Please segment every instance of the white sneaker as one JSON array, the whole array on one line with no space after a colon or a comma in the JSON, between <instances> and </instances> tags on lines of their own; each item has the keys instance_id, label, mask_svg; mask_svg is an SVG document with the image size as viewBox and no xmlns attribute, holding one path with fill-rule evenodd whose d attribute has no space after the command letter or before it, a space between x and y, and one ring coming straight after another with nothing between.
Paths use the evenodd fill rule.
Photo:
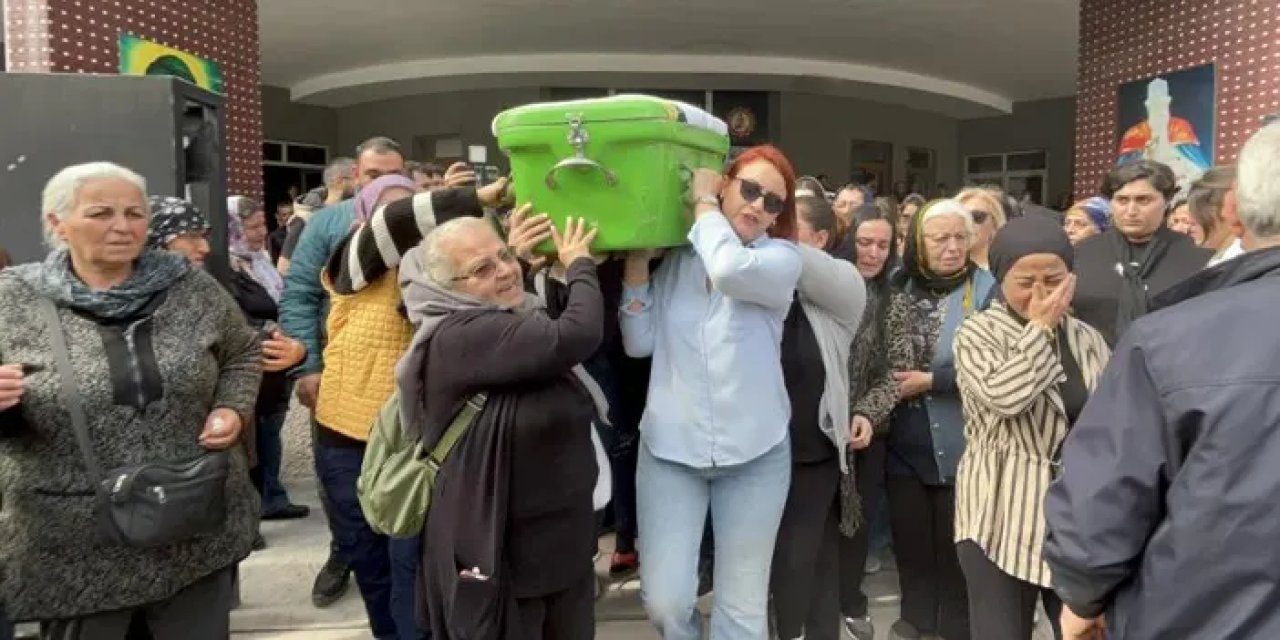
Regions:
<instances>
[{"instance_id":1,"label":"white sneaker","mask_svg":"<svg viewBox=\"0 0 1280 640\"><path fill-rule=\"evenodd\" d=\"M869 575L877 573L881 571L883 567L883 563L881 559L878 555L869 555L865 565L865 573Z\"/></svg>"},{"instance_id":2,"label":"white sneaker","mask_svg":"<svg viewBox=\"0 0 1280 640\"><path fill-rule=\"evenodd\" d=\"M861 618L845 617L842 620L843 637L847 640L874 640L875 631L873 625L869 616Z\"/></svg>"}]
</instances>

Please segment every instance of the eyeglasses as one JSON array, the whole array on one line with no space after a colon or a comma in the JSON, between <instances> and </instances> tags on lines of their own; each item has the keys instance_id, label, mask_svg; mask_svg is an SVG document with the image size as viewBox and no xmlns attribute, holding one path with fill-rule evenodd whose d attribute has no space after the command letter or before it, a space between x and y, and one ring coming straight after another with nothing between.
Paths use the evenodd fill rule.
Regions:
<instances>
[{"instance_id":1,"label":"eyeglasses","mask_svg":"<svg viewBox=\"0 0 1280 640\"><path fill-rule=\"evenodd\" d=\"M767 192L759 183L748 179L739 178L739 192L742 198L749 204L763 198L762 207L764 211L772 215L779 215L784 211L786 203L785 199L775 194Z\"/></svg>"},{"instance_id":2,"label":"eyeglasses","mask_svg":"<svg viewBox=\"0 0 1280 640\"><path fill-rule=\"evenodd\" d=\"M453 277L451 281L455 282L468 280L473 278L477 280L486 280L492 278L496 274L500 264L509 264L516 261L516 256L509 248L505 248L497 254L497 259L489 258L484 259L471 269L466 275Z\"/></svg>"},{"instance_id":3,"label":"eyeglasses","mask_svg":"<svg viewBox=\"0 0 1280 640\"><path fill-rule=\"evenodd\" d=\"M970 210L969 212L975 224L980 225L986 223L991 216L988 212L980 210Z\"/></svg>"}]
</instances>

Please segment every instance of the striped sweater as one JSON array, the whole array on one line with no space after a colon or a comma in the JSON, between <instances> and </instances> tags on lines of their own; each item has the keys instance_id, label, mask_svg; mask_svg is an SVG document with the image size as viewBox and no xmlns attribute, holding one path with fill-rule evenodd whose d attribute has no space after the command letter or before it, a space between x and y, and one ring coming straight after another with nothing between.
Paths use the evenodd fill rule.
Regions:
<instances>
[{"instance_id":1,"label":"striped sweater","mask_svg":"<svg viewBox=\"0 0 1280 640\"><path fill-rule=\"evenodd\" d=\"M358 227L334 250L325 269L336 293L346 295L357 293L398 265L405 252L417 245L435 227L454 218L467 216L478 217L484 214L474 187L460 187L420 193L379 207L365 224Z\"/></svg>"},{"instance_id":2,"label":"striped sweater","mask_svg":"<svg viewBox=\"0 0 1280 640\"><path fill-rule=\"evenodd\" d=\"M988 310L969 318L958 330L954 344L958 384L964 406L966 446L956 477L955 541L973 541L1005 574L1042 587L1050 587L1050 571L1041 554L1046 528L1042 502L1053 477L1053 456L1070 428L1058 385L1067 379L1055 349L1056 337L1030 324L1024 326L999 302ZM1081 321L1067 317L1066 345L1074 356L1087 388L1092 392L1110 353L1102 334Z\"/></svg>"}]
</instances>

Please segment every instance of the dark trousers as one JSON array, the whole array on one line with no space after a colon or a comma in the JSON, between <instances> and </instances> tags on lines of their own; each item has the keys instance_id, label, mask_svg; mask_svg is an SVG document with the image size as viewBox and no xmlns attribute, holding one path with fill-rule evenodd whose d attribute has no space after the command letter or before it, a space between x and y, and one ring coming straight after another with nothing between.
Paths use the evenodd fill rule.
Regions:
<instances>
[{"instance_id":1,"label":"dark trousers","mask_svg":"<svg viewBox=\"0 0 1280 640\"><path fill-rule=\"evenodd\" d=\"M365 519L357 497L356 484L363 463L364 447L331 446L322 443L317 446L316 466L317 474L330 503L330 524L341 555L353 570L368 616L372 634L379 639L417 640L424 635L416 620L415 601L420 544L417 538L395 539L374 532Z\"/></svg>"},{"instance_id":2,"label":"dark trousers","mask_svg":"<svg viewBox=\"0 0 1280 640\"><path fill-rule=\"evenodd\" d=\"M880 508L880 499L884 495L886 450L886 445L882 438L875 438L868 447L855 454L855 473L864 521L852 538L841 537L839 541L840 591L841 614L846 617L859 618L868 616L868 599L863 589L865 570L872 537L872 519Z\"/></svg>"},{"instance_id":3,"label":"dark trousers","mask_svg":"<svg viewBox=\"0 0 1280 640\"><path fill-rule=\"evenodd\" d=\"M567 589L549 595L516 600L517 623L522 632L519 637L525 640L592 640L595 636L594 605L594 592L596 581L594 573L588 571L582 580Z\"/></svg>"},{"instance_id":4,"label":"dark trousers","mask_svg":"<svg viewBox=\"0 0 1280 640\"><path fill-rule=\"evenodd\" d=\"M331 533L330 550L331 557L335 556L344 563L348 561L342 555L337 543L337 536L334 526L333 510L322 482L317 487L319 500ZM313 452L313 460L319 457L318 429L323 428L312 418L311 423L311 436Z\"/></svg>"},{"instance_id":5,"label":"dark trousers","mask_svg":"<svg viewBox=\"0 0 1280 640\"><path fill-rule=\"evenodd\" d=\"M636 474L638 461L639 425L644 409L649 372L649 361L630 358L622 354L597 353L583 365L601 387L610 405L609 428L601 431L600 435L610 461L611 470L613 523L616 534L616 550L625 553L634 551L638 528L636 512Z\"/></svg>"},{"instance_id":6,"label":"dark trousers","mask_svg":"<svg viewBox=\"0 0 1280 640\"><path fill-rule=\"evenodd\" d=\"M1059 619L1063 604L1053 591L1018 579L1006 573L990 560L982 549L971 541L962 541L956 547L970 596L969 603L971 637L986 640L1030 640L1034 629L1034 613L1037 600L1042 600L1054 631L1055 638L1062 639Z\"/></svg>"},{"instance_id":7,"label":"dark trousers","mask_svg":"<svg viewBox=\"0 0 1280 640\"><path fill-rule=\"evenodd\" d=\"M230 613L234 588L232 569L224 569L193 583L169 599L140 607L88 615L79 618L42 621L40 625L42 640L122 640L126 637L135 614L141 614L154 640L226 640L230 635Z\"/></svg>"},{"instance_id":8,"label":"dark trousers","mask_svg":"<svg viewBox=\"0 0 1280 640\"><path fill-rule=\"evenodd\" d=\"M255 434L258 463L252 473L252 477L261 497L263 515L275 513L289 506L291 501L280 477L283 454L283 447L281 432L287 417L288 404L257 413Z\"/></svg>"},{"instance_id":9,"label":"dark trousers","mask_svg":"<svg viewBox=\"0 0 1280 640\"><path fill-rule=\"evenodd\" d=\"M839 512L838 489L841 474L838 460L834 458L823 462L793 464L791 484L779 529L772 564L770 587L775 615L777 636L783 640L803 637L807 640L837 640L839 636L839 568L836 560L839 544Z\"/></svg>"},{"instance_id":10,"label":"dark trousers","mask_svg":"<svg viewBox=\"0 0 1280 640\"><path fill-rule=\"evenodd\" d=\"M947 640L969 640L968 602L965 581L959 564L954 541L954 488L950 486L930 486L913 476L888 475L886 481L894 547L902 592L901 618L922 633L933 633Z\"/></svg>"}]
</instances>

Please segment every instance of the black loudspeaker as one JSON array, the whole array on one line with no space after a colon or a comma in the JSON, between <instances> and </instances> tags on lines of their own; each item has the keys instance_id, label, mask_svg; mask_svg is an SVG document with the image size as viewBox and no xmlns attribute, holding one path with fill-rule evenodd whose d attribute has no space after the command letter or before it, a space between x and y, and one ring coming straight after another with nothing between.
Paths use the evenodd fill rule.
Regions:
<instances>
[{"instance_id":1,"label":"black loudspeaker","mask_svg":"<svg viewBox=\"0 0 1280 640\"><path fill-rule=\"evenodd\" d=\"M216 276L227 274L226 165L223 98L178 79L158 76L0 73L0 188L5 205L0 211L0 244L11 253L15 262L40 261L46 253L42 233L41 193L48 178L69 165L95 161L109 161L135 170L147 179L149 195L168 195L189 199L210 219L212 252L205 264Z\"/></svg>"}]
</instances>

